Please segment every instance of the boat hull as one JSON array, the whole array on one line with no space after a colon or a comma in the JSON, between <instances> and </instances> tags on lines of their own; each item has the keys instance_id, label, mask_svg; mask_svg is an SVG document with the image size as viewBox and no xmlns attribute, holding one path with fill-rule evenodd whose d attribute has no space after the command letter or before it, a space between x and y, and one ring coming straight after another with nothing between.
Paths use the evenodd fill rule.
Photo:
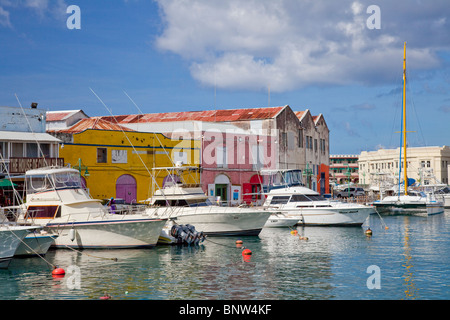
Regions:
<instances>
[{"instance_id":1,"label":"boat hull","mask_svg":"<svg viewBox=\"0 0 450 320\"><path fill-rule=\"evenodd\" d=\"M359 207L344 207L336 208L338 207L320 208L321 207L313 208L302 208L294 209L284 212L289 217L294 217L299 219L298 225L315 226L361 226L366 220L369 215L375 212L374 208L365 206Z\"/></svg>"},{"instance_id":2,"label":"boat hull","mask_svg":"<svg viewBox=\"0 0 450 320\"><path fill-rule=\"evenodd\" d=\"M167 221L166 219L150 219L132 219L110 220L95 220L62 224L55 222L47 224L46 229L49 233L58 234L58 238L54 241L54 247L59 248L63 248L68 247L82 249L102 249L145 248L152 247L156 245L162 229Z\"/></svg>"},{"instance_id":3,"label":"boat hull","mask_svg":"<svg viewBox=\"0 0 450 320\"><path fill-rule=\"evenodd\" d=\"M190 224L195 226L196 230L200 231L209 236L258 236L272 212L261 209L256 209L254 210L245 208L223 207L199 207L192 210L178 211L175 217L178 224Z\"/></svg>"},{"instance_id":4,"label":"boat hull","mask_svg":"<svg viewBox=\"0 0 450 320\"><path fill-rule=\"evenodd\" d=\"M0 269L7 269L11 261L14 256L17 249L22 242L23 239L27 236L30 231L36 230L29 227L2 227L0 230Z\"/></svg>"},{"instance_id":5,"label":"boat hull","mask_svg":"<svg viewBox=\"0 0 450 320\"><path fill-rule=\"evenodd\" d=\"M294 217L290 217L274 215L271 215L264 226L266 228L275 228L292 227L298 224L299 220L298 218Z\"/></svg>"},{"instance_id":6,"label":"boat hull","mask_svg":"<svg viewBox=\"0 0 450 320\"><path fill-rule=\"evenodd\" d=\"M20 244L15 253L15 257L24 257L38 255L45 255L54 241L57 237L57 235L43 234L35 232L29 234L24 238L22 243Z\"/></svg>"}]
</instances>

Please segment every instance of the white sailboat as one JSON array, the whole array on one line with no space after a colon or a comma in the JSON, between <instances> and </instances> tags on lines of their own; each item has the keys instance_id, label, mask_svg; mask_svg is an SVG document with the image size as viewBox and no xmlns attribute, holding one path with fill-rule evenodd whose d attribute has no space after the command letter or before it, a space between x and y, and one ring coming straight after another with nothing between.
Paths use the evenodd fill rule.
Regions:
<instances>
[{"instance_id":1,"label":"white sailboat","mask_svg":"<svg viewBox=\"0 0 450 320\"><path fill-rule=\"evenodd\" d=\"M26 201L24 205L25 213L20 222L30 221L43 226L48 233L58 235L53 245L58 248L70 247L75 248L126 248L151 247L156 245L161 231L167 220L163 218L153 218L145 214L122 215L112 214L101 204L101 200L92 199L82 186L79 171L71 168L49 167L26 171L25 175L26 185Z\"/></svg>"},{"instance_id":2,"label":"white sailboat","mask_svg":"<svg viewBox=\"0 0 450 320\"><path fill-rule=\"evenodd\" d=\"M284 170L264 170L260 173L264 176L263 188L267 197L264 206L272 210L280 211L288 217L298 219L298 224L305 225L338 226L361 226L370 214L375 212L373 207L369 206L330 200L323 197L317 192L303 186L301 176L301 170L286 169Z\"/></svg>"},{"instance_id":3,"label":"white sailboat","mask_svg":"<svg viewBox=\"0 0 450 320\"><path fill-rule=\"evenodd\" d=\"M438 198L432 193L426 194L423 192L416 192L408 190L407 163L407 151L406 128L406 41L404 47L403 72L403 99L402 122L402 142L400 146L400 158L402 155L402 147L403 149L403 160L402 165L399 165L399 187L396 195L386 197L380 200L374 201L373 204L377 209L379 213L393 212L394 213L417 213L421 214L424 213L430 215L442 213L444 212L444 203L442 199ZM400 175L403 169L403 189L400 185Z\"/></svg>"}]
</instances>

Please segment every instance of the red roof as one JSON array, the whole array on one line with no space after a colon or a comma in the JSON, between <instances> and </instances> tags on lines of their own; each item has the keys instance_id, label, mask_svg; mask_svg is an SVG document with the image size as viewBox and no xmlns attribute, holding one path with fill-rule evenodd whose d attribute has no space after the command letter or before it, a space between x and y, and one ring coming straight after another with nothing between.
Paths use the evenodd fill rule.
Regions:
<instances>
[{"instance_id":1,"label":"red roof","mask_svg":"<svg viewBox=\"0 0 450 320\"><path fill-rule=\"evenodd\" d=\"M50 111L46 112L46 121L48 122L57 121L61 121L66 119L72 115L78 113L78 112L82 112L85 113L81 110L72 110L68 111Z\"/></svg>"},{"instance_id":2,"label":"red roof","mask_svg":"<svg viewBox=\"0 0 450 320\"><path fill-rule=\"evenodd\" d=\"M78 133L84 131L88 129L109 130L122 131L135 131L128 128L124 127L112 122L106 120L101 117L91 117L93 118L88 118L80 120L80 121L71 127L67 129L61 130L58 132L71 133Z\"/></svg>"},{"instance_id":3,"label":"red roof","mask_svg":"<svg viewBox=\"0 0 450 320\"><path fill-rule=\"evenodd\" d=\"M100 117L103 119L111 122L115 122L114 118L120 123L124 124L131 123L162 122L187 121L227 122L246 120L252 120L273 119L284 107L257 108L243 109L219 110L199 111L177 112L136 115L124 115L112 117L110 116Z\"/></svg>"}]
</instances>

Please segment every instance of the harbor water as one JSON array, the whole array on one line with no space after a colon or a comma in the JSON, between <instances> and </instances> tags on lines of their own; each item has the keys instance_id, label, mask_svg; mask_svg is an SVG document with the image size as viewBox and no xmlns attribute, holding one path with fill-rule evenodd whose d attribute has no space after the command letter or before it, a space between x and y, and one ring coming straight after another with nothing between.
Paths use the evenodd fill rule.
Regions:
<instances>
[{"instance_id":1,"label":"harbor water","mask_svg":"<svg viewBox=\"0 0 450 320\"><path fill-rule=\"evenodd\" d=\"M264 229L258 237L212 237L199 246L158 246L152 249L110 250L85 250L80 253L72 250L50 250L44 259L37 257L13 260L7 270L0 270L0 300L97 300L106 294L114 300L330 300L338 299L350 300L400 300L404 299L445 300L450 298L450 257L450 210L446 209L445 213L432 216L412 216L400 215L380 217L376 215L370 216L363 227L297 227L298 235L292 234L290 228ZM52 277L49 263L65 269L67 274L61 278ZM243 239L243 245L252 251L252 255L244 259L235 242ZM369 225L373 236L366 236L365 231ZM299 236L306 236L309 240L301 240Z\"/></svg>"}]
</instances>

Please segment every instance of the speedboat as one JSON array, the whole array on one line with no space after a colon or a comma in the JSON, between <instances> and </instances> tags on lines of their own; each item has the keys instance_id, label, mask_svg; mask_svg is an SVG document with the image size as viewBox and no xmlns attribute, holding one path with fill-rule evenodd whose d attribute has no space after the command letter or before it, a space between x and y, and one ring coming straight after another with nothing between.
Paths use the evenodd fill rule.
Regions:
<instances>
[{"instance_id":1,"label":"speedboat","mask_svg":"<svg viewBox=\"0 0 450 320\"><path fill-rule=\"evenodd\" d=\"M298 224L303 225L336 226L361 226L370 214L375 213L374 207L359 204L342 202L324 198L319 193L304 186L301 179L302 175L300 170L292 169L278 170L261 171L264 179L263 189L267 197L264 206L273 210L280 211L288 217L299 219Z\"/></svg>"},{"instance_id":2,"label":"speedboat","mask_svg":"<svg viewBox=\"0 0 450 320\"><path fill-rule=\"evenodd\" d=\"M144 213L127 215L112 214L102 205L102 201L91 197L82 185L79 171L68 167L46 167L25 172L26 192L26 201L23 205L24 211L21 222L31 221L36 224L41 225L49 234L58 236L53 243L56 248L128 248L151 247L156 245L161 231L167 220L163 218L154 218Z\"/></svg>"},{"instance_id":3,"label":"speedboat","mask_svg":"<svg viewBox=\"0 0 450 320\"><path fill-rule=\"evenodd\" d=\"M216 205L211 202L201 188L196 186L192 187L183 186L180 182L155 191L154 195L146 201L151 205L146 210L147 214L152 216L167 217L171 219L175 219L176 223L182 225L193 225L200 232L208 236L227 236L238 235L242 236L246 235L253 236L258 235L261 231L272 212L262 207L228 207Z\"/></svg>"}]
</instances>

